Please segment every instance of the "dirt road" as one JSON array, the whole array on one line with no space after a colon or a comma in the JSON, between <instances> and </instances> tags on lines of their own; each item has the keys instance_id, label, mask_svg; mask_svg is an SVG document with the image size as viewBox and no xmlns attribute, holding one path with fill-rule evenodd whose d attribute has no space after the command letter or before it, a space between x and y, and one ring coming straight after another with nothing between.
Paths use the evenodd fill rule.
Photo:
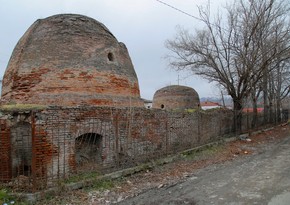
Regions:
<instances>
[{"instance_id":1,"label":"dirt road","mask_svg":"<svg viewBox=\"0 0 290 205\"><path fill-rule=\"evenodd\" d=\"M290 136L289 127L287 128L288 136L280 139L274 139L270 142L260 144L256 146L244 144L242 148L254 153L250 155L244 155L233 160L220 164L213 164L199 170L195 170L184 179L175 183L154 188L142 193L135 197L124 200L119 203L120 205L163 204L194 204L201 205L218 204L226 205L224 204L237 205L247 204L290 205Z\"/></svg>"}]
</instances>

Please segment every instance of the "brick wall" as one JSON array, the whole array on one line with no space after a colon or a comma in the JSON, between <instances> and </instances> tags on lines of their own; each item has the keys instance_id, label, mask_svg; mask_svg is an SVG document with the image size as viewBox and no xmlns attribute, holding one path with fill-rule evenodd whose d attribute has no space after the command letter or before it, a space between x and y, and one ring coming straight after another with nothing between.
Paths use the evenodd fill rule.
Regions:
<instances>
[{"instance_id":1,"label":"brick wall","mask_svg":"<svg viewBox=\"0 0 290 205\"><path fill-rule=\"evenodd\" d=\"M0 133L0 159L1 163L0 170L0 181L7 181L11 180L12 176L11 161L11 152L10 133L10 129L8 125L6 120L0 120L0 124L1 128Z\"/></svg>"},{"instance_id":2,"label":"brick wall","mask_svg":"<svg viewBox=\"0 0 290 205\"><path fill-rule=\"evenodd\" d=\"M98 170L105 172L132 166L204 144L220 139L223 135L230 132L232 123L232 112L223 110L217 110L210 112L170 112L158 109L126 108L121 109L93 107L65 108L54 107L39 111L34 111L22 113L16 111L3 113L2 122L0 148L1 160L5 166L1 166L1 180L11 179L12 175L11 164L14 170L26 170L18 173L31 180L27 180L29 191L45 188L72 175ZM22 140L25 149L15 145L9 146L14 141L9 138L17 139L25 136L32 139ZM88 147L76 148L76 138L85 140L77 145ZM19 176L14 172L13 178L18 180ZM28 156L32 156L31 161L27 164ZM15 150L15 152L11 155L11 150ZM26 144L31 141L31 146ZM31 131L31 135L26 133ZM33 153L25 153L30 151ZM96 154L100 156L92 156Z\"/></svg>"}]
</instances>

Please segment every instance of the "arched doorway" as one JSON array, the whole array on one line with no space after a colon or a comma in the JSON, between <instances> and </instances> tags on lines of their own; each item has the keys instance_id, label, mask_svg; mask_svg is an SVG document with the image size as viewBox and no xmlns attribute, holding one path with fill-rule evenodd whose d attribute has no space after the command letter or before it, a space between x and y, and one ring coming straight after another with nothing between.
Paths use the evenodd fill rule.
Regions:
<instances>
[{"instance_id":1,"label":"arched doorway","mask_svg":"<svg viewBox=\"0 0 290 205\"><path fill-rule=\"evenodd\" d=\"M11 128L11 147L12 169L12 177L16 177L20 175L29 176L31 175L32 151L32 141L31 128L31 124L27 122L19 122Z\"/></svg>"},{"instance_id":2,"label":"arched doorway","mask_svg":"<svg viewBox=\"0 0 290 205\"><path fill-rule=\"evenodd\" d=\"M92 133L86 133L82 135L81 135L75 139L75 154L76 164L79 165L84 165L92 163L101 163L102 161L102 138L103 138L100 134Z\"/></svg>"}]
</instances>

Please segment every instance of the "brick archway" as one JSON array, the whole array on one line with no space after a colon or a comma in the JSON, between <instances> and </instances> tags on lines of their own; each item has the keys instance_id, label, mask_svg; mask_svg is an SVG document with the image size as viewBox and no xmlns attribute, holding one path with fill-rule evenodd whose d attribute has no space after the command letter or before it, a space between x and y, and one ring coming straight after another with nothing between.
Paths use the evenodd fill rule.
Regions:
<instances>
[{"instance_id":1,"label":"brick archway","mask_svg":"<svg viewBox=\"0 0 290 205\"><path fill-rule=\"evenodd\" d=\"M79 136L75 139L75 156L76 164L80 166L91 164L91 163L98 164L102 163L102 146L103 136L99 134L93 133L86 133Z\"/></svg>"}]
</instances>

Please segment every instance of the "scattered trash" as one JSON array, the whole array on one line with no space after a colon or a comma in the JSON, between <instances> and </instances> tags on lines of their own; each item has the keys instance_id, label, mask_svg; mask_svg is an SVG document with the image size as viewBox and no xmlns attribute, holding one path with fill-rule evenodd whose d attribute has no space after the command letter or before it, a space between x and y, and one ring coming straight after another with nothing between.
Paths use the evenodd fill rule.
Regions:
<instances>
[{"instance_id":1,"label":"scattered trash","mask_svg":"<svg viewBox=\"0 0 290 205\"><path fill-rule=\"evenodd\" d=\"M189 177L189 174L187 172L182 175L185 177Z\"/></svg>"},{"instance_id":2,"label":"scattered trash","mask_svg":"<svg viewBox=\"0 0 290 205\"><path fill-rule=\"evenodd\" d=\"M158 189L162 188L164 185L165 184L160 184L158 187Z\"/></svg>"},{"instance_id":3,"label":"scattered trash","mask_svg":"<svg viewBox=\"0 0 290 205\"><path fill-rule=\"evenodd\" d=\"M194 176L190 178L190 180L194 180L198 178L199 177Z\"/></svg>"},{"instance_id":4,"label":"scattered trash","mask_svg":"<svg viewBox=\"0 0 290 205\"><path fill-rule=\"evenodd\" d=\"M121 197L120 195L117 200L118 203L122 201L123 199L122 195Z\"/></svg>"},{"instance_id":5,"label":"scattered trash","mask_svg":"<svg viewBox=\"0 0 290 205\"><path fill-rule=\"evenodd\" d=\"M243 134L238 137L238 138L243 141L247 139L248 139L249 134L248 136L248 134Z\"/></svg>"}]
</instances>

